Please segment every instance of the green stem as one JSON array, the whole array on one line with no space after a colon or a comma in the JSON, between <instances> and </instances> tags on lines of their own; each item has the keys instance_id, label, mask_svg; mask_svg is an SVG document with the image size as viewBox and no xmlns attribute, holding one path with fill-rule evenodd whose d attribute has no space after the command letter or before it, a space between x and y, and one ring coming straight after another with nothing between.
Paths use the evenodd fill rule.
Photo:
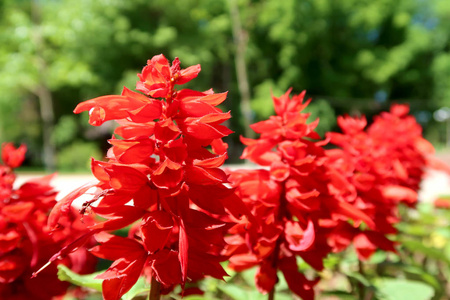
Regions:
<instances>
[{"instance_id":1,"label":"green stem","mask_svg":"<svg viewBox=\"0 0 450 300\"><path fill-rule=\"evenodd\" d=\"M358 290L359 298L360 300L364 300L365 298L365 288L363 284L359 281L358 282ZM361 276L365 278L365 274L363 264L361 260L358 260L358 269Z\"/></svg>"}]
</instances>

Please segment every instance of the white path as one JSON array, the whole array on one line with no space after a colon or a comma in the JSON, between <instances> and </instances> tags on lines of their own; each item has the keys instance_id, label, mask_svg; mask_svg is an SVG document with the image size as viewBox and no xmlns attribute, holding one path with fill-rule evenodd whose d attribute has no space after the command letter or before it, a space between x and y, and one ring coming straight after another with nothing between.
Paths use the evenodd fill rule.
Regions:
<instances>
[{"instance_id":1,"label":"white path","mask_svg":"<svg viewBox=\"0 0 450 300\"><path fill-rule=\"evenodd\" d=\"M444 172L434 171L432 170L427 172L421 185L421 189L419 192L419 201L432 202L438 197L444 195L450 195L450 176ZM61 199L73 190L88 182L96 180L94 176L90 174L77 174L73 175L65 174L58 174L52 182L52 184L59 192L57 199ZM19 172L15 186L19 186L29 179L38 177L43 175L35 174L20 174ZM231 169L242 168L255 168L251 165L231 165L226 167Z\"/></svg>"}]
</instances>

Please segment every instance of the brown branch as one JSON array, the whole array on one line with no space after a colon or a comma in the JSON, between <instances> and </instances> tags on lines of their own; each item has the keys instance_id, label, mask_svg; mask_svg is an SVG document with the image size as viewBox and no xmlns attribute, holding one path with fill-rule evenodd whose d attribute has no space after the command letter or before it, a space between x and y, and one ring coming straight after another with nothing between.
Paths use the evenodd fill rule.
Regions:
<instances>
[{"instance_id":1,"label":"brown branch","mask_svg":"<svg viewBox=\"0 0 450 300\"><path fill-rule=\"evenodd\" d=\"M160 295L161 290L161 286L159 282L157 281L155 277L152 276L151 287L149 293L149 300L160 300L161 294Z\"/></svg>"}]
</instances>

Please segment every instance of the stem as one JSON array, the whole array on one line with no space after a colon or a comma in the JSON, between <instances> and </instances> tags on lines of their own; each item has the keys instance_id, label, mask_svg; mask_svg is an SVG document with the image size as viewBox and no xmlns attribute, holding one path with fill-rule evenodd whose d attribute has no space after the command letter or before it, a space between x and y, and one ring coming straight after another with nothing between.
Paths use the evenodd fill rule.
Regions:
<instances>
[{"instance_id":1,"label":"stem","mask_svg":"<svg viewBox=\"0 0 450 300\"><path fill-rule=\"evenodd\" d=\"M156 278L152 276L151 287L150 286L149 296L149 300L160 300L161 295L160 293L161 289L161 285L160 284L156 279Z\"/></svg>"},{"instance_id":2,"label":"stem","mask_svg":"<svg viewBox=\"0 0 450 300\"><path fill-rule=\"evenodd\" d=\"M359 298L360 300L364 300L365 298L365 291L364 286L359 280L357 284L358 286L358 290ZM358 270L361 275L365 278L365 274L363 264L361 260L358 260Z\"/></svg>"},{"instance_id":3,"label":"stem","mask_svg":"<svg viewBox=\"0 0 450 300\"><path fill-rule=\"evenodd\" d=\"M275 248L273 254L272 262L272 266L276 271L277 269L279 252L280 250L281 238L279 237L276 243ZM269 293L268 296L268 300L274 300L276 284L275 284L272 289Z\"/></svg>"},{"instance_id":4,"label":"stem","mask_svg":"<svg viewBox=\"0 0 450 300\"><path fill-rule=\"evenodd\" d=\"M277 218L282 221L284 217L288 215L288 212L286 206L287 201L285 197L286 190L285 189L285 182L281 183L281 188L280 199L278 214ZM284 227L283 230L276 242L274 250L272 254L273 255L272 260L272 267L276 270L278 270L278 262L279 258L280 246L283 241L283 237ZM275 284L272 289L269 293L268 296L268 300L274 300L275 296L275 290L276 284ZM283 221L283 227L286 225Z\"/></svg>"},{"instance_id":5,"label":"stem","mask_svg":"<svg viewBox=\"0 0 450 300\"><path fill-rule=\"evenodd\" d=\"M268 300L274 300L275 292L275 285L268 295Z\"/></svg>"}]
</instances>

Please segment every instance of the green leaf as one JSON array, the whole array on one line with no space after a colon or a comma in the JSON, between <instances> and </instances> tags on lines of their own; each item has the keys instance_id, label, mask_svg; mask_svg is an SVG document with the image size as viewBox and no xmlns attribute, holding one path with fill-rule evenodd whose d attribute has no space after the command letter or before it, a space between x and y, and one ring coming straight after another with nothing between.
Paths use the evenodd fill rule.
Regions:
<instances>
[{"instance_id":1,"label":"green leaf","mask_svg":"<svg viewBox=\"0 0 450 300\"><path fill-rule=\"evenodd\" d=\"M440 290L443 288L440 283L438 279L429 273L425 270L419 267L409 265L405 265L403 268L404 271L408 273L417 275L426 283L430 285L436 290Z\"/></svg>"},{"instance_id":2,"label":"green leaf","mask_svg":"<svg viewBox=\"0 0 450 300\"><path fill-rule=\"evenodd\" d=\"M255 286L255 275L257 271L257 268L255 267L241 272L240 274L245 282L251 287L253 288L257 288Z\"/></svg>"},{"instance_id":3,"label":"green leaf","mask_svg":"<svg viewBox=\"0 0 450 300\"><path fill-rule=\"evenodd\" d=\"M347 275L347 276L356 280L362 284L367 287L371 287L372 285L369 280L362 275L362 274L354 272L349 272L344 274Z\"/></svg>"},{"instance_id":4,"label":"green leaf","mask_svg":"<svg viewBox=\"0 0 450 300\"><path fill-rule=\"evenodd\" d=\"M80 275L72 271L64 265L61 264L56 267L58 267L58 278L62 281L66 281L78 286L91 288L101 292L102 290L102 280L93 278L104 271L86 275Z\"/></svg>"},{"instance_id":5,"label":"green leaf","mask_svg":"<svg viewBox=\"0 0 450 300\"><path fill-rule=\"evenodd\" d=\"M378 250L380 251L375 252L370 258L369 263L372 264L379 264L383 262L387 259L387 253L384 251Z\"/></svg>"},{"instance_id":6,"label":"green leaf","mask_svg":"<svg viewBox=\"0 0 450 300\"><path fill-rule=\"evenodd\" d=\"M403 233L420 237L428 236L429 234L429 229L421 224L401 223L400 223L396 225L397 229Z\"/></svg>"},{"instance_id":7,"label":"green leaf","mask_svg":"<svg viewBox=\"0 0 450 300\"><path fill-rule=\"evenodd\" d=\"M335 296L339 299L344 300L354 300L356 296L351 293L344 291L337 290L333 290L331 291L325 291L321 292L321 295L324 296Z\"/></svg>"},{"instance_id":8,"label":"green leaf","mask_svg":"<svg viewBox=\"0 0 450 300\"><path fill-rule=\"evenodd\" d=\"M429 257L446 262L448 264L450 264L450 260L449 259L445 254L445 253L440 250L436 249L437 248L428 247L425 245L420 241L402 238L399 240L403 246L414 252L419 252L424 254Z\"/></svg>"},{"instance_id":9,"label":"green leaf","mask_svg":"<svg viewBox=\"0 0 450 300\"><path fill-rule=\"evenodd\" d=\"M375 280L374 284L377 289L377 295L380 300L412 300L410 299L419 300L429 300L434 296L434 292L433 288L426 284L421 282L401 279L385 278L380 278Z\"/></svg>"},{"instance_id":10,"label":"green leaf","mask_svg":"<svg viewBox=\"0 0 450 300\"><path fill-rule=\"evenodd\" d=\"M424 269L418 266L411 265L398 262L395 263L391 262L384 262L383 265L386 268L392 268L392 274L397 273L400 271L404 272L408 277L409 279L416 280L420 280L431 286L436 290L441 290L442 288L441 284L437 278L429 273Z\"/></svg>"},{"instance_id":11,"label":"green leaf","mask_svg":"<svg viewBox=\"0 0 450 300\"><path fill-rule=\"evenodd\" d=\"M150 289L149 285L145 279L144 277L140 277L136 283L126 294L122 296L122 300L131 300L135 297L140 294L148 294Z\"/></svg>"},{"instance_id":12,"label":"green leaf","mask_svg":"<svg viewBox=\"0 0 450 300\"><path fill-rule=\"evenodd\" d=\"M94 289L100 292L102 291L102 279L94 279L94 277L104 272L102 271L85 275L81 275L76 273L72 271L61 263L58 267L58 278L62 281L66 281L78 286L82 287L86 287ZM144 277L140 277L136 283L126 294L122 296L122 300L130 300L140 294L147 293L149 292L149 286L146 281Z\"/></svg>"},{"instance_id":13,"label":"green leaf","mask_svg":"<svg viewBox=\"0 0 450 300\"><path fill-rule=\"evenodd\" d=\"M261 294L256 290L255 289L249 290L233 284L228 283L228 284L220 286L218 286L219 289L234 300L247 300L252 299L257 300L261 299L262 300L267 298L267 296Z\"/></svg>"},{"instance_id":14,"label":"green leaf","mask_svg":"<svg viewBox=\"0 0 450 300\"><path fill-rule=\"evenodd\" d=\"M196 295L190 295L192 296L183 297L185 298L181 298L179 299L188 300L208 300L209 298L204 297L206 296Z\"/></svg>"},{"instance_id":15,"label":"green leaf","mask_svg":"<svg viewBox=\"0 0 450 300\"><path fill-rule=\"evenodd\" d=\"M235 300L242 300L249 299L248 296L248 292L241 288L233 284L228 284L226 285L217 287L220 289L220 290L230 297Z\"/></svg>"}]
</instances>

